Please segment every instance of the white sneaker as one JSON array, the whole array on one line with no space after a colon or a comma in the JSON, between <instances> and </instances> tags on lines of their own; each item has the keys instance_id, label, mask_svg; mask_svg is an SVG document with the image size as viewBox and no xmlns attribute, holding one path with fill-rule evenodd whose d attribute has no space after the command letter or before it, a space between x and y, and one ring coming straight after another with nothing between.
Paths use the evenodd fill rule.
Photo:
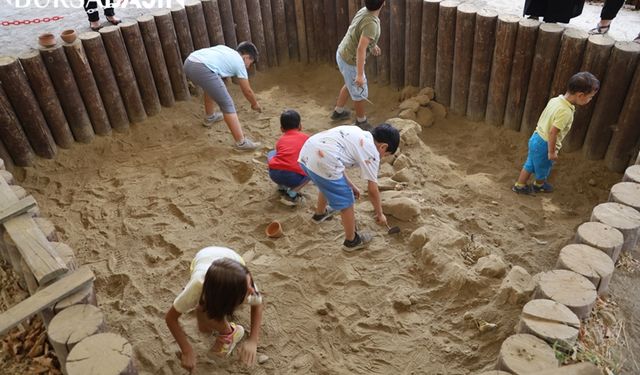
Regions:
<instances>
[{"instance_id":1,"label":"white sneaker","mask_svg":"<svg viewBox=\"0 0 640 375\"><path fill-rule=\"evenodd\" d=\"M207 128L211 128L215 122L219 122L219 121L223 120L223 114L220 112L214 112L214 113L204 118L202 125Z\"/></svg>"},{"instance_id":2,"label":"white sneaker","mask_svg":"<svg viewBox=\"0 0 640 375\"><path fill-rule=\"evenodd\" d=\"M255 142L251 140L248 138L244 138L244 140L239 143L236 143L234 146L235 149L239 151L252 151L256 149L261 146L261 142Z\"/></svg>"}]
</instances>

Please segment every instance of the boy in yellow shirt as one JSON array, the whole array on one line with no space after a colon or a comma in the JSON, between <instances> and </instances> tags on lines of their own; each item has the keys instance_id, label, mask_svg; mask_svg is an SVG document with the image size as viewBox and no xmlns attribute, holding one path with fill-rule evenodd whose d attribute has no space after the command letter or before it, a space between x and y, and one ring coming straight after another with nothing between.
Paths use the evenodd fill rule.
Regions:
<instances>
[{"instance_id":1,"label":"boy in yellow shirt","mask_svg":"<svg viewBox=\"0 0 640 375\"><path fill-rule=\"evenodd\" d=\"M528 155L517 181L511 189L515 192L521 194L532 194L538 192L544 192L549 193L553 191L553 187L547 181L554 163L558 157L558 152L562 145L562 141L571 129L576 105L587 105L598 91L600 84L598 79L592 74L588 72L579 72L571 77L567 85L566 93L550 100L541 115L536 128L528 143ZM536 179L532 185L528 185L527 182L533 173Z\"/></svg>"}]
</instances>

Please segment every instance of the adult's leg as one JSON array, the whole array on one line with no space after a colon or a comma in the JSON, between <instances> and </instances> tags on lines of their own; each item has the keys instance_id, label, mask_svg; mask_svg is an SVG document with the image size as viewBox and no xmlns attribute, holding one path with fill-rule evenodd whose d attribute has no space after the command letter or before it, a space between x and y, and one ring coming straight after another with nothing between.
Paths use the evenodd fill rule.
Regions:
<instances>
[{"instance_id":1,"label":"adult's leg","mask_svg":"<svg viewBox=\"0 0 640 375\"><path fill-rule=\"evenodd\" d=\"M115 12L113 6L113 1L109 0L102 0L102 3L104 7L104 12L105 16L108 20L110 23L115 24L120 23L120 19L119 19L115 16Z\"/></svg>"},{"instance_id":2,"label":"adult's leg","mask_svg":"<svg viewBox=\"0 0 640 375\"><path fill-rule=\"evenodd\" d=\"M205 92L203 98L204 102L205 114L207 117L211 116L214 112L215 105L215 101Z\"/></svg>"},{"instance_id":3,"label":"adult's leg","mask_svg":"<svg viewBox=\"0 0 640 375\"><path fill-rule=\"evenodd\" d=\"M237 113L223 113L224 120L229 129L230 130L235 141L238 143L244 140L244 136L240 122Z\"/></svg>"},{"instance_id":4,"label":"adult's leg","mask_svg":"<svg viewBox=\"0 0 640 375\"><path fill-rule=\"evenodd\" d=\"M345 233L345 239L352 242L355 238L355 216L354 205L340 211L341 212L342 223Z\"/></svg>"},{"instance_id":5,"label":"adult's leg","mask_svg":"<svg viewBox=\"0 0 640 375\"><path fill-rule=\"evenodd\" d=\"M339 108L343 108L346 104L349 97L349 92L346 85L343 85L341 89L340 90L336 103L336 107Z\"/></svg>"},{"instance_id":6,"label":"adult's leg","mask_svg":"<svg viewBox=\"0 0 640 375\"><path fill-rule=\"evenodd\" d=\"M365 118L366 120L365 102L364 100L360 100L358 101L354 101L354 105L356 114L356 116L359 120Z\"/></svg>"},{"instance_id":7,"label":"adult's leg","mask_svg":"<svg viewBox=\"0 0 640 375\"><path fill-rule=\"evenodd\" d=\"M98 4L98 0L84 0L84 8L89 20L91 28L97 28L100 26L99 21Z\"/></svg>"},{"instance_id":8,"label":"adult's leg","mask_svg":"<svg viewBox=\"0 0 640 375\"><path fill-rule=\"evenodd\" d=\"M600 18L601 18L601 26L605 26L611 23L611 22L617 15L619 11L624 4L624 0L606 0L602 10ZM606 21L607 23L603 25L603 21Z\"/></svg>"}]
</instances>

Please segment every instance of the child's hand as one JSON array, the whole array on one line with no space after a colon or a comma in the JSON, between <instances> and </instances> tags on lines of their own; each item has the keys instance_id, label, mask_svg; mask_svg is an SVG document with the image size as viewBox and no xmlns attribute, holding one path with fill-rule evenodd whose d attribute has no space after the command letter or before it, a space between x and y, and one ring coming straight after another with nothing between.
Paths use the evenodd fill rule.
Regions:
<instances>
[{"instance_id":1,"label":"child's hand","mask_svg":"<svg viewBox=\"0 0 640 375\"><path fill-rule=\"evenodd\" d=\"M376 222L380 225L387 226L388 224L386 216L382 213L378 214L380 215L376 215Z\"/></svg>"},{"instance_id":2,"label":"child's hand","mask_svg":"<svg viewBox=\"0 0 640 375\"><path fill-rule=\"evenodd\" d=\"M558 155L557 151L552 152L548 153L548 159L553 161L557 160L558 156Z\"/></svg>"},{"instance_id":3,"label":"child's hand","mask_svg":"<svg viewBox=\"0 0 640 375\"><path fill-rule=\"evenodd\" d=\"M351 187L352 191L354 195L355 199L359 199L360 197L360 190L354 185L352 186Z\"/></svg>"},{"instance_id":4,"label":"child's hand","mask_svg":"<svg viewBox=\"0 0 640 375\"><path fill-rule=\"evenodd\" d=\"M257 103L256 104L251 106L251 109L259 113L263 112L262 111L262 110L261 106Z\"/></svg>"},{"instance_id":5,"label":"child's hand","mask_svg":"<svg viewBox=\"0 0 640 375\"><path fill-rule=\"evenodd\" d=\"M191 373L192 373L195 368L196 364L196 360L195 353L191 350L192 351L182 352L183 353L176 352L176 353L179 357L181 360L181 366L187 370Z\"/></svg>"},{"instance_id":6,"label":"child's hand","mask_svg":"<svg viewBox=\"0 0 640 375\"><path fill-rule=\"evenodd\" d=\"M239 351L240 358L243 363L248 366L252 366L256 363L257 342L249 338L242 346Z\"/></svg>"}]
</instances>

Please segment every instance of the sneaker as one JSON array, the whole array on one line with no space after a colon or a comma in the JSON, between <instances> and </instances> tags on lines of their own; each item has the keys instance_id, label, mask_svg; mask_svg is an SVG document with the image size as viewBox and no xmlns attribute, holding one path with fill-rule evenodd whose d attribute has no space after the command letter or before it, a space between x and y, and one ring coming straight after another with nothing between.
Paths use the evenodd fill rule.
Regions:
<instances>
[{"instance_id":1,"label":"sneaker","mask_svg":"<svg viewBox=\"0 0 640 375\"><path fill-rule=\"evenodd\" d=\"M240 325L230 321L232 332L226 335L216 334L216 344L213 345L219 347L215 349L212 348L212 353L213 353L219 356L225 357L229 356L239 341L243 338L244 334L244 328Z\"/></svg>"},{"instance_id":2,"label":"sneaker","mask_svg":"<svg viewBox=\"0 0 640 375\"><path fill-rule=\"evenodd\" d=\"M203 121L202 125L207 128L211 128L215 122L220 122L223 118L223 114L220 112L215 112L209 116L206 116L204 120Z\"/></svg>"},{"instance_id":3,"label":"sneaker","mask_svg":"<svg viewBox=\"0 0 640 375\"><path fill-rule=\"evenodd\" d=\"M313 214L312 219L315 223L319 223L318 224L327 220L331 220L332 217L339 212L329 206L326 207L325 213L321 214Z\"/></svg>"},{"instance_id":4,"label":"sneaker","mask_svg":"<svg viewBox=\"0 0 640 375\"><path fill-rule=\"evenodd\" d=\"M330 119L336 121L340 120L343 120L350 119L351 115L351 113L348 109L344 109L342 112L338 112L334 110L330 117L332 118Z\"/></svg>"},{"instance_id":5,"label":"sneaker","mask_svg":"<svg viewBox=\"0 0 640 375\"><path fill-rule=\"evenodd\" d=\"M357 120L356 121L354 125L355 125L359 127L363 130L371 130L372 128L373 127L369 124L368 120L365 120L361 122Z\"/></svg>"},{"instance_id":6,"label":"sneaker","mask_svg":"<svg viewBox=\"0 0 640 375\"><path fill-rule=\"evenodd\" d=\"M244 140L240 143L236 143L234 146L235 149L239 151L252 151L256 149L261 146L261 142L254 142L248 138L244 138Z\"/></svg>"},{"instance_id":7,"label":"sneaker","mask_svg":"<svg viewBox=\"0 0 640 375\"><path fill-rule=\"evenodd\" d=\"M283 185L278 185L278 189L277 190L280 195L286 195L289 189L289 188Z\"/></svg>"},{"instance_id":8,"label":"sneaker","mask_svg":"<svg viewBox=\"0 0 640 375\"><path fill-rule=\"evenodd\" d=\"M356 233L354 240L350 241L345 239L343 243L343 250L347 252L352 252L359 249L366 247L373 237L370 233L360 233L362 234Z\"/></svg>"},{"instance_id":9,"label":"sneaker","mask_svg":"<svg viewBox=\"0 0 640 375\"><path fill-rule=\"evenodd\" d=\"M531 185L527 185L520 187L519 187L514 184L511 190L516 193L521 194L530 195L534 193L533 189Z\"/></svg>"},{"instance_id":10,"label":"sneaker","mask_svg":"<svg viewBox=\"0 0 640 375\"><path fill-rule=\"evenodd\" d=\"M553 192L553 186L547 182L545 181L542 185L538 185L534 183L532 186L534 192L538 192L549 193Z\"/></svg>"},{"instance_id":11,"label":"sneaker","mask_svg":"<svg viewBox=\"0 0 640 375\"><path fill-rule=\"evenodd\" d=\"M300 205L304 203L304 197L302 194L298 193L293 193L296 195L291 196L289 192L287 190L282 196L280 200L282 203L288 206L296 206Z\"/></svg>"}]
</instances>

